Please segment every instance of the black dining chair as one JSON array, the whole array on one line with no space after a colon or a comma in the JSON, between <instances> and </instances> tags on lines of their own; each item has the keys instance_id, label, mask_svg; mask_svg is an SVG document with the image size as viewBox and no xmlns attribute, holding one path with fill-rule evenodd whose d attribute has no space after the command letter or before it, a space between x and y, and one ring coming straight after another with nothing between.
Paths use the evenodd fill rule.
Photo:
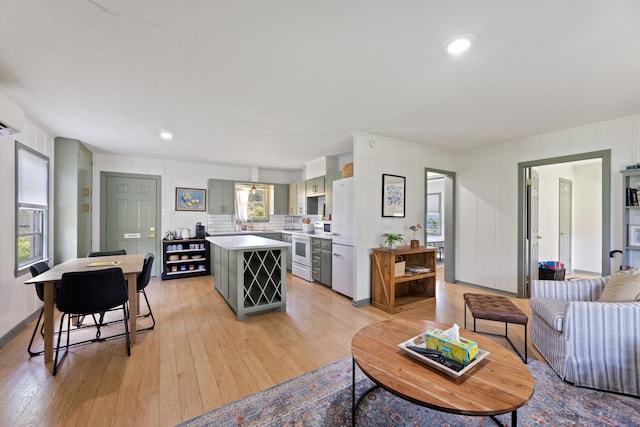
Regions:
<instances>
[{"instance_id":1,"label":"black dining chair","mask_svg":"<svg viewBox=\"0 0 640 427\"><path fill-rule=\"evenodd\" d=\"M125 331L127 353L130 357L130 341L128 323L128 298L127 285L122 270L118 268L107 268L109 269L63 273L62 279L55 305L62 314L60 322L60 329L62 330L65 317L67 317L67 331L71 328L71 315L85 315L103 313L121 305L122 309ZM67 332L67 340L65 352L59 361L59 352L62 332L58 336L54 362L53 375L56 375L59 365L67 356L69 349L69 333Z\"/></svg>"},{"instance_id":2,"label":"black dining chair","mask_svg":"<svg viewBox=\"0 0 640 427\"><path fill-rule=\"evenodd\" d=\"M93 257L110 256L125 255L127 254L125 249L116 249L118 250L102 251L93 251L88 253L86 257Z\"/></svg>"},{"instance_id":3,"label":"black dining chair","mask_svg":"<svg viewBox=\"0 0 640 427\"><path fill-rule=\"evenodd\" d=\"M144 262L142 272L138 275L137 282L137 292L143 295L147 305L148 309L148 313L139 315L138 317L152 317L152 325L146 328L138 329L140 331L150 330L154 328L156 323L150 305L145 289L149 283L151 276L151 272L154 260L154 255L151 253L147 253Z\"/></svg>"},{"instance_id":4,"label":"black dining chair","mask_svg":"<svg viewBox=\"0 0 640 427\"><path fill-rule=\"evenodd\" d=\"M28 347L28 353L31 357L43 354L44 350L35 352L31 349L34 341L35 336L41 323L44 311L44 305L40 311L37 322L36 322ZM45 272L50 269L47 263L43 261L37 263L30 266L29 269L33 278ZM34 284L35 291L40 301L44 303L44 285L45 284L41 283ZM44 322L42 322L42 326L40 328L40 333L44 338L44 334L42 330L44 326Z\"/></svg>"}]
</instances>

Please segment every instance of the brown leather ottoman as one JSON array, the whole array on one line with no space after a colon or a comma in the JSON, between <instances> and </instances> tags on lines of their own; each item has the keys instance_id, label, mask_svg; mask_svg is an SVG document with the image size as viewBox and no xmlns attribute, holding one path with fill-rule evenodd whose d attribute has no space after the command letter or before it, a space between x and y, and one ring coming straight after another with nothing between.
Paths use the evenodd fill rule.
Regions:
<instances>
[{"instance_id":1,"label":"brown leather ottoman","mask_svg":"<svg viewBox=\"0 0 640 427\"><path fill-rule=\"evenodd\" d=\"M528 360L527 355L527 327L528 319L527 315L523 312L505 296L481 294L465 293L463 297L465 301L464 322L464 328L466 329L467 308L469 309L474 319L474 324L473 331L490 335L500 336L506 338L508 342L514 350L526 364ZM508 323L520 324L524 325L524 357L516 348L508 336ZM505 322L505 335L476 331L476 319Z\"/></svg>"}]
</instances>

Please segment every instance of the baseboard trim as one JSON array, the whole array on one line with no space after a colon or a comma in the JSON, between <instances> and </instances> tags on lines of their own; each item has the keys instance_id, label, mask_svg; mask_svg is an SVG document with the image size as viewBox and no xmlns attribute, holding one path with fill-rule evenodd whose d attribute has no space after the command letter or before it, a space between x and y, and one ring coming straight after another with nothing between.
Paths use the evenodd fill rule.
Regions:
<instances>
[{"instance_id":1,"label":"baseboard trim","mask_svg":"<svg viewBox=\"0 0 640 427\"><path fill-rule=\"evenodd\" d=\"M39 316L40 308L39 309L19 323L10 330L0 338L0 347L1 347L17 335L31 323L35 319Z\"/></svg>"}]
</instances>

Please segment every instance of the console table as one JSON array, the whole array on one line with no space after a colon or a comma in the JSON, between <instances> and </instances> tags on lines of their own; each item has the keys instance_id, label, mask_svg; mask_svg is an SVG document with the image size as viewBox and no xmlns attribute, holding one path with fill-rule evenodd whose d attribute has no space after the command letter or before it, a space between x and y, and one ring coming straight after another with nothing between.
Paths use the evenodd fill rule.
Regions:
<instances>
[{"instance_id":1,"label":"console table","mask_svg":"<svg viewBox=\"0 0 640 427\"><path fill-rule=\"evenodd\" d=\"M436 249L424 247L412 248L408 246L403 246L396 249L384 248L376 248L372 250L371 261L372 268L371 277L371 283L372 305L389 313L395 313L420 306L424 304L435 300L436 272L436 263L435 259ZM428 272L414 274L401 272L401 275L396 276L396 262L399 258L403 260L406 267L413 266L419 266L427 268Z\"/></svg>"}]
</instances>

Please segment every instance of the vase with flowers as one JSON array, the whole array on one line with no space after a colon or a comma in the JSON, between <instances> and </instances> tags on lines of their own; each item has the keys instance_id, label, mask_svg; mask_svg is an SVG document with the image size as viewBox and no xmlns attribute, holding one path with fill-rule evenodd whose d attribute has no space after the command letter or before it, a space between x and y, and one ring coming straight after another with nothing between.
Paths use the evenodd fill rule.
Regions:
<instances>
[{"instance_id":1,"label":"vase with flowers","mask_svg":"<svg viewBox=\"0 0 640 427\"><path fill-rule=\"evenodd\" d=\"M417 224L409 227L409 228L412 232L412 238L410 242L410 247L413 248L418 248L419 246L419 241L416 237L416 232L422 228L421 224Z\"/></svg>"}]
</instances>

